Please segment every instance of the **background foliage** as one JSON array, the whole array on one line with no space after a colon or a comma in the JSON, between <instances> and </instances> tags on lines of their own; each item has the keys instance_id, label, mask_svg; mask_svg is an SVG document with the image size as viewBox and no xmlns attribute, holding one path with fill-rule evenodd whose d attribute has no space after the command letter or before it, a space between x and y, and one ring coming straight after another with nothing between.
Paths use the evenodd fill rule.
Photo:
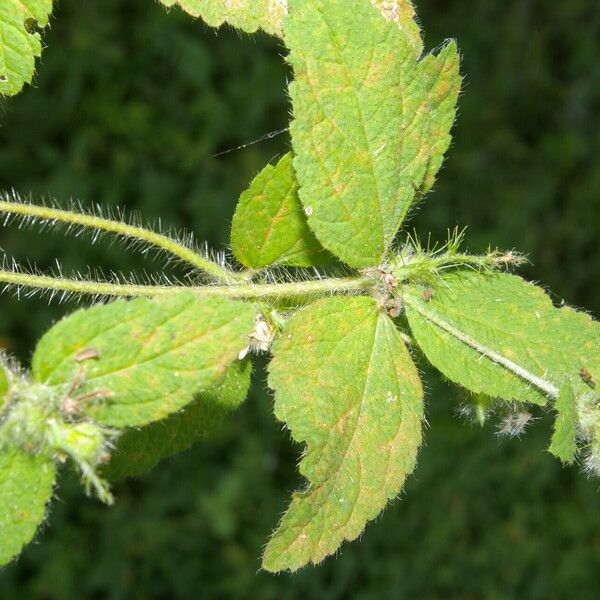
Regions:
<instances>
[{"instance_id":1,"label":"background foliage","mask_svg":"<svg viewBox=\"0 0 600 600\"><path fill-rule=\"evenodd\" d=\"M274 419L263 370L257 369L251 398L213 440L159 467L147 477L117 485L118 504L110 509L81 496L77 485L62 483L42 544L29 546L17 564L0 572L0 596L7 599L136 598L373 598L573 598L596 598L600 593L600 526L598 483L562 467L545 452L551 424L542 414L521 442L496 438L493 423L481 430L456 418L461 395L430 375L427 406L429 426L416 475L407 483L405 497L366 531L361 543L345 547L338 558L294 576L257 574L262 546L297 483L297 452ZM289 149L286 135L219 157L210 156L287 126L288 106L283 89L287 73L278 44L263 34L252 38L225 30L218 34L174 10L169 14L153 2L125 3L119 0L61 1L53 19L35 86L0 107L0 186L43 196L125 206L176 227L187 226L213 246L224 249L237 195L265 163ZM436 189L412 222L419 232L443 239L447 226L468 225L471 250L482 250L489 244L526 251L534 264L524 275L544 282L560 298L600 315L600 71L600 13L591 0L555 3L544 0L422 0L417 3L430 48L451 36L459 39L466 80L453 147ZM60 255L66 271L92 264L129 271L144 264L141 257L113 247L20 231L0 230L0 246L18 258L32 257L44 268ZM1 297L0 330L3 345L26 361L37 337L69 307ZM148 271L160 270L163 265L147 262Z\"/></svg>"}]
</instances>

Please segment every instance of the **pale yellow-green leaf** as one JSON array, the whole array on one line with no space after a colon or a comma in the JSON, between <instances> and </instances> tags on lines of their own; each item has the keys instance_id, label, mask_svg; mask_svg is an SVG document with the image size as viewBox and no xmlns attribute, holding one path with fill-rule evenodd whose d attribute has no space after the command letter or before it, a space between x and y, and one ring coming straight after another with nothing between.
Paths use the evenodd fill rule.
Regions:
<instances>
[{"instance_id":1,"label":"pale yellow-green leaf","mask_svg":"<svg viewBox=\"0 0 600 600\"><path fill-rule=\"evenodd\" d=\"M288 0L160 0L167 8L178 4L185 11L194 16L203 18L209 25L217 27L226 22L234 26L251 33L260 28L274 35L281 35L284 17L287 13ZM410 0L370 0L387 20L396 22L400 28L404 29L412 44L418 56L422 50L422 42L420 29L415 20L415 10Z\"/></svg>"},{"instance_id":2,"label":"pale yellow-green leaf","mask_svg":"<svg viewBox=\"0 0 600 600\"><path fill-rule=\"evenodd\" d=\"M0 0L0 94L9 95L14 95L20 92L24 84L31 82L35 68L35 59L41 55L42 48L41 37L36 28L46 27L52 8L52 0Z\"/></svg>"},{"instance_id":3,"label":"pale yellow-green leaf","mask_svg":"<svg viewBox=\"0 0 600 600\"><path fill-rule=\"evenodd\" d=\"M46 506L52 495L56 472L53 462L48 458L40 455L36 456L14 446L4 446L0 451L0 565L4 565L19 553L24 545L31 541L45 516Z\"/></svg>"},{"instance_id":4,"label":"pale yellow-green leaf","mask_svg":"<svg viewBox=\"0 0 600 600\"><path fill-rule=\"evenodd\" d=\"M330 262L333 257L321 246L308 226L305 214L298 197L298 186L292 163L292 154L287 154L274 165L268 165L255 177L250 186L240 197L233 220L231 235L231 247L237 259L247 267L260 268L275 264L291 266L314 266Z\"/></svg>"},{"instance_id":5,"label":"pale yellow-green leaf","mask_svg":"<svg viewBox=\"0 0 600 600\"><path fill-rule=\"evenodd\" d=\"M420 64L427 83L428 90L427 113L429 117L428 130L428 143L424 143L427 153L427 165L423 181L420 187L422 193L429 191L434 184L436 176L442 165L444 156L450 145L451 141L450 132L456 117L456 108L462 82L460 74L460 58L456 42L451 41L437 54L430 54L423 59Z\"/></svg>"},{"instance_id":6,"label":"pale yellow-green leaf","mask_svg":"<svg viewBox=\"0 0 600 600\"><path fill-rule=\"evenodd\" d=\"M410 201L423 177L424 165L418 162L420 144L403 144L403 115L412 115L421 104L424 93L424 79L419 76L419 65L412 45L396 24L385 19L369 0L359 0L350 7L345 0L289 0L289 16L284 20L284 41L290 49L288 60L294 69L295 79L289 86L294 118L290 126L295 157L294 164L300 186L300 197L308 217L309 224L323 245L351 266L362 267L377 264L391 242L410 206Z\"/></svg>"},{"instance_id":7,"label":"pale yellow-green leaf","mask_svg":"<svg viewBox=\"0 0 600 600\"><path fill-rule=\"evenodd\" d=\"M289 87L293 110L293 119L290 126L300 198L312 229L323 246L353 267L368 267L380 263L409 212L418 193L431 186L449 143L449 131L455 116L455 106L460 82L456 44L450 43L437 55L420 58L422 48L412 6L406 3L333 0L288 0L289 14L284 21L284 40L290 51L288 58L296 77Z\"/></svg>"},{"instance_id":8,"label":"pale yellow-green leaf","mask_svg":"<svg viewBox=\"0 0 600 600\"><path fill-rule=\"evenodd\" d=\"M161 461L187 449L197 442L206 438L218 430L224 418L238 407L244 400L249 390L252 367L250 359L240 360L229 367L222 381L213 387L198 394L190 404L180 411L163 420L152 423L142 428L130 428L118 440L110 462L102 472L107 478L114 481L126 477L140 476L151 469Z\"/></svg>"},{"instance_id":9,"label":"pale yellow-green leaf","mask_svg":"<svg viewBox=\"0 0 600 600\"><path fill-rule=\"evenodd\" d=\"M424 297L416 286L404 290L408 319L417 343L433 365L451 380L474 392L505 399L545 404L549 398L556 398L564 381L570 379L576 397L584 400L595 393L580 375L583 368L597 378L600 374L600 324L588 315L568 307L556 308L542 289L514 275L461 271L445 276L434 289L432 298Z\"/></svg>"},{"instance_id":10,"label":"pale yellow-green leaf","mask_svg":"<svg viewBox=\"0 0 600 600\"><path fill-rule=\"evenodd\" d=\"M80 384L72 395L98 394L84 405L86 413L99 422L116 427L138 426L162 419L186 406L198 392L210 388L218 382L248 344L248 337L254 327L255 308L251 304L219 298L199 298L192 291L154 299L139 299L95 306L72 314L55 325L38 343L32 362L33 376L38 382L68 390L78 378ZM82 361L77 357L91 351L95 357Z\"/></svg>"},{"instance_id":11,"label":"pale yellow-green leaf","mask_svg":"<svg viewBox=\"0 0 600 600\"><path fill-rule=\"evenodd\" d=\"M390 500L398 495L406 477L413 470L420 441L423 412L423 394L417 370L393 322L379 310L375 301L365 297L324 299L299 312L288 322L273 349L274 357L269 369L269 384L275 391L275 414L290 428L294 440L307 444L299 470L308 480L307 488L294 494L291 505L264 552L263 567L270 571L295 570L310 562L317 563L337 550L345 540L354 540L363 530L367 522L376 517Z\"/></svg>"},{"instance_id":12,"label":"pale yellow-green leaf","mask_svg":"<svg viewBox=\"0 0 600 600\"><path fill-rule=\"evenodd\" d=\"M571 464L575 459L577 451L577 445L576 441L577 433L577 408L576 401L571 382L567 381L561 388L559 398L555 401L555 406L557 413L553 435L549 451L564 463Z\"/></svg>"},{"instance_id":13,"label":"pale yellow-green leaf","mask_svg":"<svg viewBox=\"0 0 600 600\"><path fill-rule=\"evenodd\" d=\"M256 32L259 28L274 35L281 35L282 22L287 10L286 0L159 0L167 7L178 5L192 16L199 17L212 27L218 27L225 23L250 33Z\"/></svg>"}]
</instances>

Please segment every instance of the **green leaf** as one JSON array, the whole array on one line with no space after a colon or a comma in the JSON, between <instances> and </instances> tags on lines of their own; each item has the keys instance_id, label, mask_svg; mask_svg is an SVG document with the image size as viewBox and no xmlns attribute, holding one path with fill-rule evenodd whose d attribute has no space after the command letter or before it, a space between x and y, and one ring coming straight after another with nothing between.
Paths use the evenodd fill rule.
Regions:
<instances>
[{"instance_id":1,"label":"green leaf","mask_svg":"<svg viewBox=\"0 0 600 600\"><path fill-rule=\"evenodd\" d=\"M577 448L576 438L577 434L577 410L574 392L570 382L566 382L561 388L559 397L556 401L555 406L557 414L554 431L549 451L563 462L571 465L575 459Z\"/></svg>"},{"instance_id":2,"label":"green leaf","mask_svg":"<svg viewBox=\"0 0 600 600\"><path fill-rule=\"evenodd\" d=\"M378 309L375 300L365 297L324 299L299 312L290 319L273 349L274 357L270 366L269 384L275 391L275 415L290 428L294 440L308 444L299 469L309 482L307 489L294 495L291 505L266 549L262 565L269 571L295 570L310 562L317 563L336 550L345 540L352 541L362 532L367 522L377 516L389 500L397 496L407 475L413 471L420 442L423 413L423 393L416 368L392 321Z\"/></svg>"},{"instance_id":3,"label":"green leaf","mask_svg":"<svg viewBox=\"0 0 600 600\"><path fill-rule=\"evenodd\" d=\"M223 377L228 367L236 361L239 353L248 345L248 335L253 331L256 309L250 304L218 298L200 298L188 292L157 299L140 299L96 306L75 313L55 325L39 342L33 358L33 376L39 382L68 389L79 372L82 383L76 392L78 396L95 393L100 396L89 401L86 413L99 422L116 427L137 426L164 418L188 404L199 391L210 388ZM97 356L81 361L90 352Z\"/></svg>"},{"instance_id":4,"label":"green leaf","mask_svg":"<svg viewBox=\"0 0 600 600\"><path fill-rule=\"evenodd\" d=\"M14 95L20 92L25 83L30 83L33 77L35 66L35 58L41 56L42 46L40 34L35 29L47 26L52 7L52 0L1 0L0 5L0 94L9 95Z\"/></svg>"},{"instance_id":5,"label":"green leaf","mask_svg":"<svg viewBox=\"0 0 600 600\"><path fill-rule=\"evenodd\" d=\"M459 78L451 63L453 56L458 67L456 47L450 43L438 57L432 56L418 62L422 47L412 5L403 3L373 2L382 7L387 19L367 0L349 3L345 0L289 0L290 13L284 22L284 39L290 50L288 60L294 69L296 79L289 87L294 116L290 128L295 156L294 165L300 186L299 195L308 217L309 224L323 246L354 267L372 266L379 263L408 213L425 178L429 181L434 177L449 142L448 133L454 114L451 98Z\"/></svg>"},{"instance_id":6,"label":"green leaf","mask_svg":"<svg viewBox=\"0 0 600 600\"><path fill-rule=\"evenodd\" d=\"M474 392L505 399L545 404L549 397L557 398L562 383L567 377L572 381L576 397L588 397L592 391L580 377L581 368L600 375L600 325L585 314L567 307L556 309L543 290L513 275L458 271L445 277L434 290L433 298L424 297L419 289L413 286L404 291L407 315L416 341L431 363L448 378Z\"/></svg>"},{"instance_id":7,"label":"green leaf","mask_svg":"<svg viewBox=\"0 0 600 600\"><path fill-rule=\"evenodd\" d=\"M258 174L248 189L241 195L232 224L231 240L232 248L237 259L247 267L260 268L275 264L294 266L312 266L331 261L331 255L323 249L308 226L305 214L298 197L298 185L293 167L291 154L287 154L274 166L269 165Z\"/></svg>"},{"instance_id":8,"label":"green leaf","mask_svg":"<svg viewBox=\"0 0 600 600\"><path fill-rule=\"evenodd\" d=\"M402 107L410 112L423 96L423 82L418 76L418 65L412 45L395 23L386 21L368 0L349 3L345 0L290 0L290 13L284 23L284 40L290 51L288 60L295 70L295 80L289 87L294 116L290 128L295 156L294 165L300 185L299 195L308 216L309 224L323 245L350 265L360 267L377 264L394 236L408 207L404 199L415 192L408 165L398 159L403 156Z\"/></svg>"},{"instance_id":9,"label":"green leaf","mask_svg":"<svg viewBox=\"0 0 600 600\"><path fill-rule=\"evenodd\" d=\"M283 20L287 12L288 0L160 0L167 8L177 5L193 16L202 18L206 23L216 28L226 22L233 26L252 33L260 28L273 35L281 36ZM412 44L417 55L422 52L422 44L420 28L414 20L415 14L414 8L410 0L372 0L373 5L377 6L386 19L394 21L404 29Z\"/></svg>"},{"instance_id":10,"label":"green leaf","mask_svg":"<svg viewBox=\"0 0 600 600\"><path fill-rule=\"evenodd\" d=\"M423 144L428 150L428 164L421 188L422 193L429 191L433 186L437 174L443 164L444 156L450 145L451 141L450 131L455 120L458 97L460 92L462 81L460 74L460 59L456 42L450 41L437 55L431 54L424 58L421 65L428 87L429 144Z\"/></svg>"},{"instance_id":11,"label":"green leaf","mask_svg":"<svg viewBox=\"0 0 600 600\"><path fill-rule=\"evenodd\" d=\"M44 520L47 504L52 495L56 472L53 462L48 458L41 455L34 456L16 447L6 445L0 452L0 565L6 564L21 551L22 547L33 539L40 523Z\"/></svg>"},{"instance_id":12,"label":"green leaf","mask_svg":"<svg viewBox=\"0 0 600 600\"><path fill-rule=\"evenodd\" d=\"M167 7L178 5L188 13L195 17L201 17L209 26L218 27L225 23L250 33L256 32L259 28L273 35L281 35L281 28L283 19L286 13L287 0L159 0Z\"/></svg>"},{"instance_id":13,"label":"green leaf","mask_svg":"<svg viewBox=\"0 0 600 600\"><path fill-rule=\"evenodd\" d=\"M207 390L199 393L191 403L181 411L170 415L167 419L153 423L139 430L133 429L127 430L119 440L111 461L103 471L107 478L114 481L126 477L139 476L150 470L164 459L183 451L212 434L219 428L225 416L239 407L246 397L249 389L252 369L251 361L247 359L230 365L222 382Z\"/></svg>"}]
</instances>

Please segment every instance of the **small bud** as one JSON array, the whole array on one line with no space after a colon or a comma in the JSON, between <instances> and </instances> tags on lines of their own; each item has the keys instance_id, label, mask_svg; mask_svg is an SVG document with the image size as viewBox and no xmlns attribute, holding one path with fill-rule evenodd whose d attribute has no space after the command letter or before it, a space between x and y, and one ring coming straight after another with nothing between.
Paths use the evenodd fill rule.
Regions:
<instances>
[{"instance_id":1,"label":"small bud","mask_svg":"<svg viewBox=\"0 0 600 600\"><path fill-rule=\"evenodd\" d=\"M66 397L63 402L62 409L64 413L70 416L74 415L79 411L79 407L77 401L70 397Z\"/></svg>"},{"instance_id":2,"label":"small bud","mask_svg":"<svg viewBox=\"0 0 600 600\"><path fill-rule=\"evenodd\" d=\"M84 462L93 465L97 463L104 450L105 438L103 431L100 427L92 423L84 422L73 424L61 422L51 418L48 422L52 448L53 447L60 452L69 454L78 463Z\"/></svg>"},{"instance_id":3,"label":"small bud","mask_svg":"<svg viewBox=\"0 0 600 600\"><path fill-rule=\"evenodd\" d=\"M434 290L430 288L427 288L423 290L422 297L425 302L430 302L432 299L434 295Z\"/></svg>"}]
</instances>

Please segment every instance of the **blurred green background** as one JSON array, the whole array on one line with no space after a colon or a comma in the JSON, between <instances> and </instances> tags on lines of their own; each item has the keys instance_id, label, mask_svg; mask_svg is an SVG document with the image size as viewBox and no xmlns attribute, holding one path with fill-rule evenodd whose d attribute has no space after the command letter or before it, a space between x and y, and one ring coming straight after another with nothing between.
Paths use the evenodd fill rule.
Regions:
<instances>
[{"instance_id":1,"label":"blurred green background","mask_svg":"<svg viewBox=\"0 0 600 600\"><path fill-rule=\"evenodd\" d=\"M600 485L574 469L565 470L546 453L551 419L542 413L521 440L498 439L494 422L482 429L456 416L461 394L426 371L429 425L417 472L401 497L360 538L322 566L275 577L258 571L262 546L299 481L295 468L299 450L272 416L272 400L264 388L264 365L257 365L252 396L213 439L158 467L147 477L116 486L117 505L109 509L83 496L74 478L64 477L45 530L16 563L0 572L0 599L310 599L485 598L595 599L600 597ZM152 1L61 0L45 40L47 46L34 87L0 106L0 187L41 198L123 206L169 225L189 228L217 249L226 249L229 224L238 194L262 166L289 147L287 134L217 158L211 156L286 126L289 108L284 90L288 72L281 59L283 50L272 38L211 30L174 10L168 13ZM453 147L434 193L422 204L412 223L420 234L444 239L447 227L466 226L471 251L491 245L525 251L533 262L523 273L551 288L557 298L600 314L600 10L594 0L420 0L417 4L430 49L450 36L459 39L466 78ZM115 246L8 228L0 230L0 246L11 255L49 268L59 256L67 272L91 264L108 269L157 271L163 267ZM0 331L2 343L26 362L39 335L73 306L1 296Z\"/></svg>"}]
</instances>

